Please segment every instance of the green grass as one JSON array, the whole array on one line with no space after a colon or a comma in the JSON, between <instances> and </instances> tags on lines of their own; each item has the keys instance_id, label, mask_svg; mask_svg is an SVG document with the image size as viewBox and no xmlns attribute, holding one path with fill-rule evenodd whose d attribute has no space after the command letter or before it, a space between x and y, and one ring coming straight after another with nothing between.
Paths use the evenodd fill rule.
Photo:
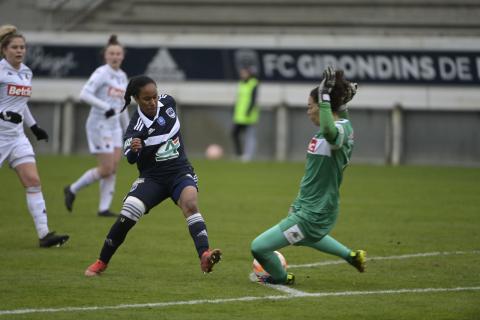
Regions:
<instances>
[{"instance_id":1,"label":"green grass","mask_svg":"<svg viewBox=\"0 0 480 320\"><path fill-rule=\"evenodd\" d=\"M62 188L96 163L92 157L64 157L40 156L38 161L51 229L70 234L72 239L62 248L39 249L32 220L26 208L24 192L14 172L5 166L0 171L0 310L101 306L247 297L260 297L286 294L248 281L252 258L249 249L251 240L284 217L296 193L303 170L303 163L251 163L193 161L200 180L200 207L207 223L211 244L224 250L224 259L211 275L202 275L194 247L180 210L168 200L154 209L130 232L127 240L114 257L106 273L100 278L88 279L83 276L84 269L96 258L113 219L97 218L98 185L80 191L71 215L64 209ZM388 167L352 165L345 173L339 219L332 235L348 246L367 249L370 257L444 251L464 251L464 254L371 261L365 274L360 274L346 264L291 269L297 276L296 289L309 293L324 292L369 291L429 288L480 287L480 170L471 168L431 167ZM88 311L70 311L16 315L0 315L0 319L273 319L420 319L476 319L480 311L480 290L452 292L383 294L348 296L306 297L278 300L234 301L226 303ZM337 259L307 248L295 248L281 250L290 264L302 264ZM118 212L123 197L137 175L136 168L123 161L118 176L113 209Z\"/></svg>"}]
</instances>

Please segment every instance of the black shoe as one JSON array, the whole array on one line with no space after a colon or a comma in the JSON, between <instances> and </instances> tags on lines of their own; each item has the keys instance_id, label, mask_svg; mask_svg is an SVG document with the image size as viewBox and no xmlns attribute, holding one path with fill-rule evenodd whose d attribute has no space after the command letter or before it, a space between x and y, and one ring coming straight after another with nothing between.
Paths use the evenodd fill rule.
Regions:
<instances>
[{"instance_id":1,"label":"black shoe","mask_svg":"<svg viewBox=\"0 0 480 320\"><path fill-rule=\"evenodd\" d=\"M69 237L68 235L56 235L54 231L49 233L43 238L39 239L39 246L45 248L56 246L58 247L61 246L68 241Z\"/></svg>"},{"instance_id":2,"label":"black shoe","mask_svg":"<svg viewBox=\"0 0 480 320\"><path fill-rule=\"evenodd\" d=\"M118 217L119 215L119 214L111 212L110 210L103 210L105 211L100 211L96 214L100 217Z\"/></svg>"},{"instance_id":3,"label":"black shoe","mask_svg":"<svg viewBox=\"0 0 480 320\"><path fill-rule=\"evenodd\" d=\"M73 203L75 199L75 195L71 190L69 185L64 188L64 195L65 205L68 211L71 212L72 212L73 207Z\"/></svg>"}]
</instances>

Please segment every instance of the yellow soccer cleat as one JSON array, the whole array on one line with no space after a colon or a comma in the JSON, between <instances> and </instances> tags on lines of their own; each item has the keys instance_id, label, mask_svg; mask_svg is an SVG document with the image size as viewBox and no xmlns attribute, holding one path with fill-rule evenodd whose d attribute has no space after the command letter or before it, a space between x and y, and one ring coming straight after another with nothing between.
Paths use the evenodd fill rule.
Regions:
<instances>
[{"instance_id":1,"label":"yellow soccer cleat","mask_svg":"<svg viewBox=\"0 0 480 320\"><path fill-rule=\"evenodd\" d=\"M357 250L351 252L349 258L349 263L357 269L361 273L365 272L367 259L367 252L363 250Z\"/></svg>"}]
</instances>

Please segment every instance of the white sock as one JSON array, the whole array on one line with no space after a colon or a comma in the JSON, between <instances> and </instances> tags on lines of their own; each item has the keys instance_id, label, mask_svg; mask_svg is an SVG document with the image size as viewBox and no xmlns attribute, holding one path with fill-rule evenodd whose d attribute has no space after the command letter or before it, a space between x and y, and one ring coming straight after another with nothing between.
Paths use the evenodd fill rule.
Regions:
<instances>
[{"instance_id":1,"label":"white sock","mask_svg":"<svg viewBox=\"0 0 480 320\"><path fill-rule=\"evenodd\" d=\"M40 187L27 187L26 190L26 195L27 205L34 222L37 233L40 239L46 236L49 232L47 215L45 203L42 192Z\"/></svg>"},{"instance_id":2,"label":"white sock","mask_svg":"<svg viewBox=\"0 0 480 320\"><path fill-rule=\"evenodd\" d=\"M100 179L100 193L99 212L104 211L109 209L113 198L115 186L116 177L116 173L111 175L105 178Z\"/></svg>"},{"instance_id":3,"label":"white sock","mask_svg":"<svg viewBox=\"0 0 480 320\"><path fill-rule=\"evenodd\" d=\"M93 168L88 170L79 178L79 179L70 185L70 189L74 194L76 193L81 189L99 180L100 179L100 175L98 172L97 168Z\"/></svg>"}]
</instances>

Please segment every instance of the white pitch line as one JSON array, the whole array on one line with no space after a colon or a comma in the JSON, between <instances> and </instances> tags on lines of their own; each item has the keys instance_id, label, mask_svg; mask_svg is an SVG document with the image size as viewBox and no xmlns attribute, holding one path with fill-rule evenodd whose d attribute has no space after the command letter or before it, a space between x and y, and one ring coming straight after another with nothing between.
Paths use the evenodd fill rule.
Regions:
<instances>
[{"instance_id":1,"label":"white pitch line","mask_svg":"<svg viewBox=\"0 0 480 320\"><path fill-rule=\"evenodd\" d=\"M215 304L221 304L235 302L243 302L267 300L285 300L308 297L329 297L348 296L371 295L403 294L406 293L426 293L449 292L474 291L480 291L480 286L475 287L436 288L421 288L407 289L389 290L367 291L322 292L314 293L307 293L300 295L274 295L257 297L249 296L235 298L221 299L213 299L193 300L149 303L139 304L125 304L110 306L71 307L55 308L24 309L6 310L0 310L0 316L4 315L21 314L47 313L70 312L98 311L107 310L129 309L136 308L162 308L171 306L188 305Z\"/></svg>"},{"instance_id":2,"label":"white pitch line","mask_svg":"<svg viewBox=\"0 0 480 320\"><path fill-rule=\"evenodd\" d=\"M408 254L392 256L384 256L368 257L366 261L387 260L397 260L414 258L423 257L440 256L455 255L476 254L480 254L480 250L473 250L471 251L463 251L441 252L430 252L424 253ZM289 265L288 268L308 268L320 266L341 264L346 263L344 260L330 260L321 262L314 263L294 265Z\"/></svg>"},{"instance_id":3,"label":"white pitch line","mask_svg":"<svg viewBox=\"0 0 480 320\"><path fill-rule=\"evenodd\" d=\"M307 292L301 291L285 285L263 283L259 282L257 277L253 272L249 274L249 280L260 285L263 285L272 289L286 293L289 295L296 296L304 296L308 294Z\"/></svg>"}]
</instances>

